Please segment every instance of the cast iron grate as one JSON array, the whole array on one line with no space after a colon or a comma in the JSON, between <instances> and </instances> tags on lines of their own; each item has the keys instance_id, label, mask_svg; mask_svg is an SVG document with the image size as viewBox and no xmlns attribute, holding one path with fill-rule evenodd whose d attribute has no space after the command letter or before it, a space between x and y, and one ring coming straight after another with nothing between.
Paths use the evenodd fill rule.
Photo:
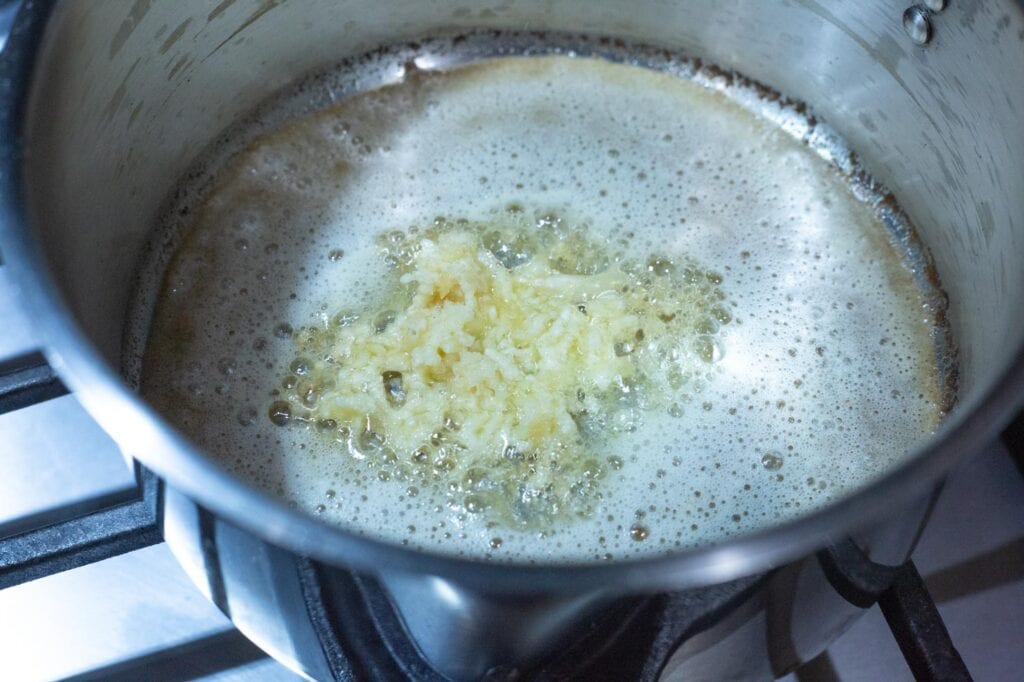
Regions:
<instances>
[{"instance_id":1,"label":"cast iron grate","mask_svg":"<svg viewBox=\"0 0 1024 682\"><path fill-rule=\"evenodd\" d=\"M48 510L45 514L33 517L27 529L0 539L0 589L115 556L160 542L159 519L160 482L150 472L135 464L136 489L130 496L102 497ZM30 354L0 364L0 413L11 412L66 394L66 389L39 354Z\"/></svg>"},{"instance_id":2,"label":"cast iron grate","mask_svg":"<svg viewBox=\"0 0 1024 682\"><path fill-rule=\"evenodd\" d=\"M761 579L757 577L707 590L660 595L638 604L620 606L596 619L581 640L543 668L523 675L516 671L495 671L494 679L554 680L582 674L593 680L616 679L656 680L672 652L687 638L729 613ZM136 492L131 497L83 511L81 506L50 511L45 521L24 532L0 539L0 589L139 549L162 541L160 530L161 481L140 465L136 465ZM440 679L418 656L382 592L372 580L306 562L304 581L307 604L337 679L407 679L429 681ZM897 568L872 565L850 541L822 551L818 556L837 590L853 604L864 607L878 602L914 676L920 680L971 680L912 561ZM0 364L0 412L14 411L65 394L66 390L38 353ZM127 668L104 672L125 679L175 660L166 654L131 662ZM1019 462L1024 454L1024 420L1018 419L1003 437ZM339 603L347 605L344 632L335 630L328 612ZM241 641L227 647L238 660L250 660L257 655L251 645Z\"/></svg>"}]
</instances>

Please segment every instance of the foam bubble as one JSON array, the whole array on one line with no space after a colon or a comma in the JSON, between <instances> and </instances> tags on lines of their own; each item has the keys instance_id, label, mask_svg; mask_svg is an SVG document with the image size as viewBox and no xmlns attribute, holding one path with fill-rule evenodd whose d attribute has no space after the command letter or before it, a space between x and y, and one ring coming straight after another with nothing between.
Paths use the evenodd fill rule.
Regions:
<instances>
[{"instance_id":1,"label":"foam bubble","mask_svg":"<svg viewBox=\"0 0 1024 682\"><path fill-rule=\"evenodd\" d=\"M143 393L172 421L239 475L328 521L385 540L441 552L519 561L602 561L711 543L805 513L849 492L889 468L934 428L941 413L933 314L921 311L925 298L871 206L856 199L841 174L802 143L719 92L671 74L593 59L533 56L482 61L445 73L415 72L398 84L353 97L264 135L215 172L211 191L190 206L191 227L167 270L144 360ZM283 401L308 366L295 356L295 335L301 328L343 326L381 305L388 277L375 241L444 215L480 220L509 207L552 208L574 215L621 252L645 260L655 273L683 254L713 269L724 299L694 342L694 352L710 360L706 370L682 382L670 406L643 414L642 427L621 437L604 457L606 477L592 515L541 530L491 526L465 502L458 507L432 486L412 485L348 460L351 454L316 437L312 406Z\"/></svg>"}]
</instances>

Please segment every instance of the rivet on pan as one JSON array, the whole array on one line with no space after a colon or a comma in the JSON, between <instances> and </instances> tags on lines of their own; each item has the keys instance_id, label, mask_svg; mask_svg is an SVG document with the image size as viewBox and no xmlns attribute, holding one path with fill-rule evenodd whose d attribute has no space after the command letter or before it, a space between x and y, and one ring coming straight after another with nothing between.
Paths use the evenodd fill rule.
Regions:
<instances>
[{"instance_id":1,"label":"rivet on pan","mask_svg":"<svg viewBox=\"0 0 1024 682\"><path fill-rule=\"evenodd\" d=\"M932 30L929 13L928 9L920 5L914 5L906 10L903 15L902 20L903 26L907 34L913 42L919 45L924 45L928 43L932 36Z\"/></svg>"},{"instance_id":2,"label":"rivet on pan","mask_svg":"<svg viewBox=\"0 0 1024 682\"><path fill-rule=\"evenodd\" d=\"M926 0L924 4L928 7L927 8L934 12L942 12L946 7L948 3L947 0Z\"/></svg>"}]
</instances>

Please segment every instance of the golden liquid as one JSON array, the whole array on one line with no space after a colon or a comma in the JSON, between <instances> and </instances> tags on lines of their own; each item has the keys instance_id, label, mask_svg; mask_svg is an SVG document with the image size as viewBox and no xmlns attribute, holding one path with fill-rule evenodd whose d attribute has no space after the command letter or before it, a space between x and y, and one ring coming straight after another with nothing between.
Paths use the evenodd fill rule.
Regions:
<instances>
[{"instance_id":1,"label":"golden liquid","mask_svg":"<svg viewBox=\"0 0 1024 682\"><path fill-rule=\"evenodd\" d=\"M518 561L553 562L608 560L712 543L808 513L883 473L926 438L941 416L935 318L874 208L854 197L842 175L803 144L725 96L672 74L594 59L531 56L484 61L443 72L414 72L398 84L360 94L259 137L214 174L209 191L190 205L187 232L167 271L143 361L142 390L149 401L236 475L354 532L433 551ZM536 299L536 314L513 299L492 307L511 318L492 327L521 331L534 319L553 325L564 314L574 324L599 307L601 285L619 289L596 328L594 353L546 352L545 328L523 335L522 349L490 334L477 307L458 326L440 322L468 300L470 280L483 282L478 304L504 286ZM437 361L436 349L409 341L414 326L461 334L459 362ZM443 392L477 378L490 397L480 402ZM486 357L492 349L510 376L460 366ZM538 282L555 275L573 280L546 295ZM554 339L579 343L587 329L572 329ZM446 263L470 273L444 279Z\"/></svg>"},{"instance_id":2,"label":"golden liquid","mask_svg":"<svg viewBox=\"0 0 1024 682\"><path fill-rule=\"evenodd\" d=\"M602 483L608 469L621 466L619 436L640 430L647 411L678 413L693 384L713 379L712 366L721 356L716 335L732 319L720 273L708 271L682 254L653 253L639 261L609 239L596 239L589 229L550 212L524 216L522 206L514 204L487 222L436 218L427 228L390 232L378 238L382 266L391 271L381 304L361 310L343 308L326 324L309 325L295 334L297 355L282 380L282 397L271 404L268 417L279 426L302 424L316 430L342 454L363 465L368 477L431 489L452 508L479 515L495 528L548 529L573 517L591 517L603 496Z\"/></svg>"}]
</instances>

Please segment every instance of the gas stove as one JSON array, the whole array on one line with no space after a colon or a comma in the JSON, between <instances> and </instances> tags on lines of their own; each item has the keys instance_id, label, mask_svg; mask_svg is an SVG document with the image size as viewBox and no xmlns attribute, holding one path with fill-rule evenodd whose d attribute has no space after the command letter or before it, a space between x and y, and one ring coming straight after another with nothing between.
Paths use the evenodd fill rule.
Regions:
<instances>
[{"instance_id":1,"label":"gas stove","mask_svg":"<svg viewBox=\"0 0 1024 682\"><path fill-rule=\"evenodd\" d=\"M111 439L98 427L48 367L29 318L17 311L15 290L0 258L0 663L0 680L302 680L254 646L199 592L174 559L160 536L157 479L137 465L129 465ZM898 586L882 595L883 610L868 595L864 616L823 654L785 678L791 682L931 678L964 679L964 666L978 680L1019 679L1024 659L1019 633L1024 630L1024 419L1015 426L950 477L915 552L914 565L900 572ZM600 652L584 644L571 648L542 679L588 678L615 679L707 680L734 679L736 641L747 641L765 626L755 620L738 621L733 633L702 638L703 623L686 616L693 603L687 595L662 595L628 612L620 628L617 612L601 620ZM403 675L382 649L396 640L359 634L367 660L349 663L339 654L334 669L354 671L356 679L399 679ZM728 622L729 589L719 597L702 595L698 612L716 614L715 629ZM744 667L744 679L771 679L771 663ZM5 26L18 2L0 1L0 50Z\"/></svg>"},{"instance_id":2,"label":"gas stove","mask_svg":"<svg viewBox=\"0 0 1024 682\"><path fill-rule=\"evenodd\" d=\"M30 321L14 307L15 289L0 265L0 316L5 330L0 339L0 577L0 676L10 680L119 679L291 680L301 679L255 647L194 587L162 543L156 522L155 481L144 469L128 467L116 445L97 426L44 362ZM1020 423L951 476L915 553L915 563L967 668L979 680L1016 679L1024 663L1018 635L1024 628L1024 440ZM790 681L912 679L912 672L878 605L873 607L824 654L786 678ZM661 679L718 679L729 669L728 646L700 646L698 636L676 651L663 667ZM649 639L624 644L634 651L657 644ZM909 604L927 612L931 602ZM771 678L767 660L763 676Z\"/></svg>"}]
</instances>

